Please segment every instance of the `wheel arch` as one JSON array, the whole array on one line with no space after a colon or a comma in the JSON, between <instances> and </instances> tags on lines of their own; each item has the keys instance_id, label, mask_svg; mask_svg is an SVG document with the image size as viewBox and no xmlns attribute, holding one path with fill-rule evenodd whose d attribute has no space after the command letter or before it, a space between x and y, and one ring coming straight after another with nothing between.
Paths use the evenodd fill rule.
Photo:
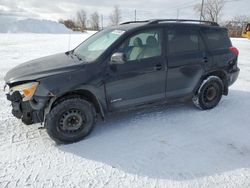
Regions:
<instances>
[{"instance_id":1,"label":"wheel arch","mask_svg":"<svg viewBox=\"0 0 250 188\"><path fill-rule=\"evenodd\" d=\"M76 90L64 93L56 97L54 97L51 99L49 104L46 110L46 113L44 114L48 114L54 106L63 101L70 98L74 98L78 97L83 99L93 104L95 109L98 114L99 112L103 120L105 119L105 115L102 104L101 104L96 95L94 95L94 93L86 89L79 89L77 90Z\"/></svg>"},{"instance_id":2,"label":"wheel arch","mask_svg":"<svg viewBox=\"0 0 250 188\"><path fill-rule=\"evenodd\" d=\"M200 82L199 87L201 83L210 76L216 76L220 78L222 80L223 84L223 93L224 95L228 95L228 84L227 75L225 71L221 70L217 70L209 72L207 74L203 76Z\"/></svg>"}]
</instances>

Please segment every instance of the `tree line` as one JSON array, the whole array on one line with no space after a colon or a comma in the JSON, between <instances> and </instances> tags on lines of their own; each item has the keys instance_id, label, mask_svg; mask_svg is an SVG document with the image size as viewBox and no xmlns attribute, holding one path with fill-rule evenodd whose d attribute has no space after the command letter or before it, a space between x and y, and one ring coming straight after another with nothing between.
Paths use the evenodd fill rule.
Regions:
<instances>
[{"instance_id":1,"label":"tree line","mask_svg":"<svg viewBox=\"0 0 250 188\"><path fill-rule=\"evenodd\" d=\"M241 37L241 35L244 29L246 28L248 22L249 24L250 22L250 16L244 15L238 15L228 20L224 21L221 20L222 15L225 8L225 4L229 1L223 0L205 0L203 6L200 4L195 5L194 9L200 16L202 20L217 22L221 25L227 28L229 32L230 37Z\"/></svg>"},{"instance_id":2,"label":"tree line","mask_svg":"<svg viewBox=\"0 0 250 188\"><path fill-rule=\"evenodd\" d=\"M233 37L241 37L242 32L245 28L248 22L250 24L250 16L244 15L238 15L227 21L222 21L222 16L225 8L225 4L229 1L225 0L204 0L204 4L197 4L194 6L194 10L197 14L201 20L211 21L221 23L219 24L227 28L228 28L230 36ZM59 22L64 24L66 27L71 29L75 31L79 31L83 32L88 29L91 30L98 30L103 29L103 23L100 15L97 11L94 12L88 16L85 10L79 10L76 14L75 19L60 20ZM112 11L109 17L109 26L116 26L120 23L122 18L121 14L121 10L118 6L114 6ZM101 21L102 24L100 25Z\"/></svg>"},{"instance_id":3,"label":"tree line","mask_svg":"<svg viewBox=\"0 0 250 188\"><path fill-rule=\"evenodd\" d=\"M79 31L83 32L87 30L93 30L97 31L101 29L103 29L103 20L102 15L101 15L96 11L88 15L86 11L82 9L82 10L77 11L76 16L74 19L65 19L67 20L60 19L59 22L60 23L64 24L66 27L74 31ZM109 17L109 25L112 26L117 26L121 21L121 8L120 10L119 6L114 6L112 11Z\"/></svg>"}]
</instances>

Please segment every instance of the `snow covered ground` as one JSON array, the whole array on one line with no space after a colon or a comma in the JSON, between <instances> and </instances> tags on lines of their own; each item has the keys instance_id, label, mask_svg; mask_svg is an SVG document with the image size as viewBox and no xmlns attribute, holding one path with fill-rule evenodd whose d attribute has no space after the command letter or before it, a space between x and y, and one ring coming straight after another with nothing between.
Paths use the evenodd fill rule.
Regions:
<instances>
[{"instance_id":1,"label":"snow covered ground","mask_svg":"<svg viewBox=\"0 0 250 188\"><path fill-rule=\"evenodd\" d=\"M231 87L229 96L224 97L218 107L209 111L201 111L190 105L179 104L159 107L132 112L120 114L104 122L100 122L90 136L85 140L75 144L58 146L49 138L44 130L38 130L39 125L26 126L12 116L10 112L11 108L5 97L4 92L0 90L0 187L112 187L116 188L121 187L212 187L236 187L250 187L250 71L250 40L240 39L233 39L234 45L240 49L239 65L241 69L241 74L236 84ZM0 34L0 87L4 85L3 78L6 72L14 66L25 61L59 52L68 51L68 35L9 34ZM71 48L77 45L90 34L71 35Z\"/></svg>"}]
</instances>

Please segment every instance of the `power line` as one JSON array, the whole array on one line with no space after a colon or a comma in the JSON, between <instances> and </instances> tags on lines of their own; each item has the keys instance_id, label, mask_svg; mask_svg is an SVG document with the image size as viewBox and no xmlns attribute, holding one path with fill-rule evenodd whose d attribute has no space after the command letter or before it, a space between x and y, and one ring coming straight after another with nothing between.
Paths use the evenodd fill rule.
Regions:
<instances>
[{"instance_id":1,"label":"power line","mask_svg":"<svg viewBox=\"0 0 250 188\"><path fill-rule=\"evenodd\" d=\"M172 6L168 6L167 9L159 11L156 12L160 13L158 12L162 13L169 12L169 8L170 9L173 9L171 10L170 11L176 11L176 9L188 8L189 7L193 6L198 3L198 0L195 0L195 1L183 3L177 4ZM153 13L147 10L137 9L138 12L143 12L148 14L152 14Z\"/></svg>"},{"instance_id":2,"label":"power line","mask_svg":"<svg viewBox=\"0 0 250 188\"><path fill-rule=\"evenodd\" d=\"M195 0L195 1L183 3L168 7L168 8L175 9L179 9L187 7L193 6L193 4L197 4L198 2L198 0Z\"/></svg>"},{"instance_id":3,"label":"power line","mask_svg":"<svg viewBox=\"0 0 250 188\"><path fill-rule=\"evenodd\" d=\"M241 0L226 0L225 3L235 2L239 1L243 1Z\"/></svg>"},{"instance_id":4,"label":"power line","mask_svg":"<svg viewBox=\"0 0 250 188\"><path fill-rule=\"evenodd\" d=\"M182 9L187 9L185 8L193 7L196 5L201 3L202 11L201 9L200 16L200 20L202 20L202 17L204 8L206 1L207 0L203 0L200 2L201 0L194 0L192 1L187 2L183 3L179 3L174 5L167 6L167 9L163 10L157 10L157 13L162 15L163 16L171 13L172 15L175 11L176 13L176 17L179 18L180 18L181 13ZM154 16L153 12L148 10L144 10L139 8L139 9L134 10L134 18L130 17L134 20L139 20L140 15L143 15L143 17L152 17ZM226 0L225 3L229 3L234 2L241 1L243 0Z\"/></svg>"},{"instance_id":5,"label":"power line","mask_svg":"<svg viewBox=\"0 0 250 188\"><path fill-rule=\"evenodd\" d=\"M186 8L193 7L198 3L197 0L195 1L183 4L180 6L176 6L173 8L171 7L172 10L169 11L178 11L179 8L179 12L180 14L180 10ZM164 13L167 11L160 11L160 13L163 12L161 13L165 12Z\"/></svg>"}]
</instances>

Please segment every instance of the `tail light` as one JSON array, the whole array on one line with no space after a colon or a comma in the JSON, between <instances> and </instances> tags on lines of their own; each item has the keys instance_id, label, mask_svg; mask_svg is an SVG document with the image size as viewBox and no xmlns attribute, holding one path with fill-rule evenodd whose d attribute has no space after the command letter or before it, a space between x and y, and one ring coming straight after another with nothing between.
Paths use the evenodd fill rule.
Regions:
<instances>
[{"instance_id":1,"label":"tail light","mask_svg":"<svg viewBox=\"0 0 250 188\"><path fill-rule=\"evenodd\" d=\"M239 54L239 50L235 47L230 47L229 49L234 55L238 56Z\"/></svg>"},{"instance_id":2,"label":"tail light","mask_svg":"<svg viewBox=\"0 0 250 188\"><path fill-rule=\"evenodd\" d=\"M229 49L231 53L235 55L237 57L235 58L233 58L229 63L229 72L233 71L237 69L237 63L238 65L237 60L238 62L237 58L238 59L239 51L236 47L230 47Z\"/></svg>"}]
</instances>

